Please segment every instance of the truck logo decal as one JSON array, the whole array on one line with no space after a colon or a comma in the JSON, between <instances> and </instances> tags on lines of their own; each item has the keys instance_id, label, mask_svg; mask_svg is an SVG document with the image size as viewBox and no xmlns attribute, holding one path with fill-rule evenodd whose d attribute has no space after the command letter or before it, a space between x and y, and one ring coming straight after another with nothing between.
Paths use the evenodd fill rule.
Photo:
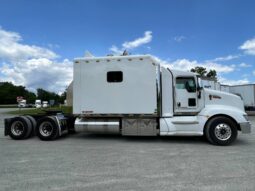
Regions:
<instances>
[{"instance_id":1,"label":"truck logo decal","mask_svg":"<svg viewBox=\"0 0 255 191\"><path fill-rule=\"evenodd\" d=\"M83 114L92 114L94 112L92 111L82 111Z\"/></svg>"},{"instance_id":2,"label":"truck logo decal","mask_svg":"<svg viewBox=\"0 0 255 191\"><path fill-rule=\"evenodd\" d=\"M209 98L210 100L215 99L221 99L221 97L217 95L209 95Z\"/></svg>"}]
</instances>

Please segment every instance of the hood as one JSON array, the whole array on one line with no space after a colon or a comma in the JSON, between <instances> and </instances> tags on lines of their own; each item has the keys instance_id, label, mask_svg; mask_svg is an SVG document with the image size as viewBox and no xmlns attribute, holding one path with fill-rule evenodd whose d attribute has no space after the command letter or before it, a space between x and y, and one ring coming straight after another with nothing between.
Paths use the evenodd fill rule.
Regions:
<instances>
[{"instance_id":1,"label":"hood","mask_svg":"<svg viewBox=\"0 0 255 191\"><path fill-rule=\"evenodd\" d=\"M205 96L205 104L208 105L224 105L237 108L238 109L244 111L244 104L242 99L238 96L230 93L219 91L214 90L210 89L204 88Z\"/></svg>"}]
</instances>

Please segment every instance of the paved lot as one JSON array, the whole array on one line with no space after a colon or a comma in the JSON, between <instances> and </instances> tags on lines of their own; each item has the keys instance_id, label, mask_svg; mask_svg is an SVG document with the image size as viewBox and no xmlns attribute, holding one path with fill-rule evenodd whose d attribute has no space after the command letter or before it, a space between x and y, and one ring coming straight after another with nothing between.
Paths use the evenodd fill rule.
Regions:
<instances>
[{"instance_id":1,"label":"paved lot","mask_svg":"<svg viewBox=\"0 0 255 191\"><path fill-rule=\"evenodd\" d=\"M87 135L77 134L65 137L53 142L42 142L35 137L27 140L15 141L3 136L3 123L2 118L7 116L2 114L0 109L0 190L8 190L12 191L17 190L34 190L38 191L53 190L65 191L76 190L189 190L248 190L255 191L255 133L248 135L239 134L238 140L233 145L225 147L213 146L198 137L136 138L131 138L116 136L109 136ZM255 127L255 116L251 118Z\"/></svg>"}]
</instances>

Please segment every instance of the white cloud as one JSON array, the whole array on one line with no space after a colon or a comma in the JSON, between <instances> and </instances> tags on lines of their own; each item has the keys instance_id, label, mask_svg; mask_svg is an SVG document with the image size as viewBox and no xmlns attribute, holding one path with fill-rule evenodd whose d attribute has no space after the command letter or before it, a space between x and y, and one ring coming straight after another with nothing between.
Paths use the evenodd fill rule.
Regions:
<instances>
[{"instance_id":1,"label":"white cloud","mask_svg":"<svg viewBox=\"0 0 255 191\"><path fill-rule=\"evenodd\" d=\"M41 88L56 92L63 91L66 87L72 80L72 62L66 59L64 61L60 62L53 61L46 58L41 58L37 59L32 59L15 63L6 64L1 68L1 72L4 76L2 81L10 81L17 85L25 85L29 89L35 92L37 88Z\"/></svg>"},{"instance_id":2,"label":"white cloud","mask_svg":"<svg viewBox=\"0 0 255 191\"><path fill-rule=\"evenodd\" d=\"M244 42L239 48L239 49L244 50L244 51L246 54L255 55L255 38L251 39L250 39Z\"/></svg>"},{"instance_id":3,"label":"white cloud","mask_svg":"<svg viewBox=\"0 0 255 191\"><path fill-rule=\"evenodd\" d=\"M152 38L152 32L150 31L145 31L144 36L136 39L133 41L125 42L122 44L123 48L130 49L132 49L140 46L144 44L146 44L150 42L151 42Z\"/></svg>"},{"instance_id":4,"label":"white cloud","mask_svg":"<svg viewBox=\"0 0 255 191\"><path fill-rule=\"evenodd\" d=\"M205 67L208 70L212 69L217 71L217 73L229 73L234 71L235 69L235 65L229 65L217 64L219 63L204 61L206 62L199 62L195 60L192 61L187 59L179 59L172 62L171 62L164 60L159 59L161 58L155 57L154 57L155 59L164 65L166 65L173 69L179 70L190 71L192 67L193 68L197 66Z\"/></svg>"},{"instance_id":5,"label":"white cloud","mask_svg":"<svg viewBox=\"0 0 255 191\"><path fill-rule=\"evenodd\" d=\"M117 46L113 45L112 46L109 50L114 53L116 54L120 54L123 53L124 50L118 48Z\"/></svg>"},{"instance_id":6,"label":"white cloud","mask_svg":"<svg viewBox=\"0 0 255 191\"><path fill-rule=\"evenodd\" d=\"M245 68L252 67L252 65L248 64L247 64L243 62L244 63L239 64L239 67Z\"/></svg>"},{"instance_id":7,"label":"white cloud","mask_svg":"<svg viewBox=\"0 0 255 191\"><path fill-rule=\"evenodd\" d=\"M161 59L157 57L153 57L163 65L165 65L173 69L186 71L190 71L190 69L195 67L198 66L205 67L207 70L208 71L211 69L213 69L217 71L218 80L221 84L232 85L237 85L250 83L250 82L247 78L247 76L242 76L245 78L238 80L230 80L223 77L221 76L224 75L224 74L233 72L236 68L236 66L234 65L226 65L213 62L209 62L207 61L203 62L199 62L195 60L192 61L187 59L179 59L171 62L166 60L161 60ZM253 73L255 76L255 71Z\"/></svg>"},{"instance_id":8,"label":"white cloud","mask_svg":"<svg viewBox=\"0 0 255 191\"><path fill-rule=\"evenodd\" d=\"M147 46L147 48L146 46L147 50L151 50L152 49L151 46Z\"/></svg>"},{"instance_id":9,"label":"white cloud","mask_svg":"<svg viewBox=\"0 0 255 191\"><path fill-rule=\"evenodd\" d=\"M2 62L2 67L0 64L0 71L1 81L7 81L12 82L17 85L24 85L29 89L34 91L38 88L43 88L47 90L57 92L64 91L66 87L72 79L72 62L66 59L62 61L57 61L58 55L54 52L46 48L33 45L28 45L23 43L21 35L19 33L3 30L5 29L0 28L0 62Z\"/></svg>"},{"instance_id":10,"label":"white cloud","mask_svg":"<svg viewBox=\"0 0 255 191\"><path fill-rule=\"evenodd\" d=\"M247 84L251 82L246 78L238 80L231 80L221 77L219 77L218 80L221 84L228 85L238 85Z\"/></svg>"},{"instance_id":11,"label":"white cloud","mask_svg":"<svg viewBox=\"0 0 255 191\"><path fill-rule=\"evenodd\" d=\"M187 59L180 59L173 61L163 60L157 57L154 57L154 59L155 59L163 65L164 65L173 69L185 71L190 71L190 69L195 67L198 66L205 67L207 70L208 71L211 69L213 69L217 71L218 80L221 84L232 85L238 85L251 83L251 81L246 77L249 77L249 75L247 74L242 75L242 79L232 80L222 77L225 74L230 73L234 71L236 71L237 68L236 65L229 65L221 64L213 62L203 61L205 62L199 62L195 60L192 61ZM245 63L242 63L238 66L246 67L250 67L251 66ZM255 77L255 71L254 69L253 74Z\"/></svg>"},{"instance_id":12,"label":"white cloud","mask_svg":"<svg viewBox=\"0 0 255 191\"><path fill-rule=\"evenodd\" d=\"M187 38L184 36L175 36L173 39L177 42L181 42Z\"/></svg>"},{"instance_id":13,"label":"white cloud","mask_svg":"<svg viewBox=\"0 0 255 191\"><path fill-rule=\"evenodd\" d=\"M48 43L47 46L52 49L60 48L60 45L56 44L54 44Z\"/></svg>"},{"instance_id":14,"label":"white cloud","mask_svg":"<svg viewBox=\"0 0 255 191\"><path fill-rule=\"evenodd\" d=\"M19 33L14 32L6 31L1 28L0 29L0 59L8 61L15 61L23 59L40 58L45 58L52 59L57 58L57 54L50 50L46 48L38 47L40 46L22 44L22 38Z\"/></svg>"},{"instance_id":15,"label":"white cloud","mask_svg":"<svg viewBox=\"0 0 255 191\"><path fill-rule=\"evenodd\" d=\"M116 54L118 54L122 53L125 49L130 50L136 48L145 44L149 44L147 43L151 42L152 38L152 32L150 31L145 31L144 34L144 36L136 39L132 41L127 41L123 43L121 48L116 47L118 46L112 45L112 46L109 50Z\"/></svg>"},{"instance_id":16,"label":"white cloud","mask_svg":"<svg viewBox=\"0 0 255 191\"><path fill-rule=\"evenodd\" d=\"M216 62L223 61L227 61L239 58L241 55L229 55L222 57L218 57L214 59L210 60L206 60L209 62Z\"/></svg>"}]
</instances>

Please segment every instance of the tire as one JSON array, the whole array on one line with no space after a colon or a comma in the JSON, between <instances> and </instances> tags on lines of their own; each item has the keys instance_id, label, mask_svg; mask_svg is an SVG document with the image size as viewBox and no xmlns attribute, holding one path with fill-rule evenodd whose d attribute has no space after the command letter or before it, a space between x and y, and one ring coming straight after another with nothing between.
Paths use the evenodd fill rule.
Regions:
<instances>
[{"instance_id":1,"label":"tire","mask_svg":"<svg viewBox=\"0 0 255 191\"><path fill-rule=\"evenodd\" d=\"M235 122L228 118L227 117L219 116L220 117L215 117L211 119L210 120L207 124L205 128L205 134L208 141L212 144L216 145L220 145L225 146L230 144L234 141L236 140L238 132L237 130L237 126L235 123Z\"/></svg>"},{"instance_id":2,"label":"tire","mask_svg":"<svg viewBox=\"0 0 255 191\"><path fill-rule=\"evenodd\" d=\"M30 120L23 116L19 116L21 117L16 117L12 119L10 125L9 129L9 133L8 133L11 138L16 140L20 140L28 138L32 131L32 122L31 124Z\"/></svg>"},{"instance_id":3,"label":"tire","mask_svg":"<svg viewBox=\"0 0 255 191\"><path fill-rule=\"evenodd\" d=\"M28 116L24 116L29 119L32 124L32 130L30 135L28 136L34 136L35 135L35 131L37 123L35 119L34 118L34 117L27 115Z\"/></svg>"},{"instance_id":4,"label":"tire","mask_svg":"<svg viewBox=\"0 0 255 191\"><path fill-rule=\"evenodd\" d=\"M59 131L57 122L55 118L51 116L46 116L48 117L44 117L39 120L38 120L36 129L36 133L39 138L44 141L48 141L53 140L57 138L59 134Z\"/></svg>"}]
</instances>

